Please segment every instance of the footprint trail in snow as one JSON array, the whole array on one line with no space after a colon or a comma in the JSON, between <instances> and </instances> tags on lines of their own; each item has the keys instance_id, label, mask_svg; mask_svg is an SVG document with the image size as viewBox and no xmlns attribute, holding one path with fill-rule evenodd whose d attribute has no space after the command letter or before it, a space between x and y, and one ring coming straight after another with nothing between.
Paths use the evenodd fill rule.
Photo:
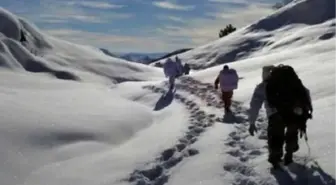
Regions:
<instances>
[{"instance_id":1,"label":"footprint trail in snow","mask_svg":"<svg viewBox=\"0 0 336 185\"><path fill-rule=\"evenodd\" d=\"M190 146L196 142L203 132L207 130L207 128L212 126L217 121L222 121L222 118L218 117L214 114L208 114L202 110L202 106L178 93L174 93L174 99L182 104L186 107L190 114L189 123L190 124L186 132L183 137L178 139L175 146L170 147L163 151L161 153L156 159L148 164L142 169L137 169L132 172L128 180L138 185L160 185L165 184L168 180L171 172L170 170L186 158L197 154L200 152ZM216 91L209 91L208 86L211 84L201 84L197 81L191 81L191 79L181 80L181 83L176 84L176 88L182 91L188 92L189 94L193 94L198 98L206 101L206 105L222 109L223 105L216 94ZM151 90L154 92L163 94L168 93L166 89L169 85L165 83L165 88L162 88L154 86L145 86L142 88ZM233 102L233 112L241 112L238 102Z\"/></svg>"},{"instance_id":2,"label":"footprint trail in snow","mask_svg":"<svg viewBox=\"0 0 336 185\"><path fill-rule=\"evenodd\" d=\"M232 174L234 178L232 184L235 185L254 185L263 184L260 182L265 181L261 178L256 178L260 175L253 169L253 165L249 164L248 162L253 159L264 154L265 154L266 150L252 145L244 140L249 136L248 129L247 115L248 111L247 108L242 107L239 102L232 101L233 114L235 114L234 123L240 123L234 125L236 129L231 132L225 143L225 149L227 149L227 153L231 158L225 162L223 168L225 172ZM186 90L191 93L206 101L208 107L210 106L222 109L223 105L220 103L221 101L218 96L218 92L214 88L212 84L204 83L198 81L189 77L181 79L182 83L177 85L177 89ZM261 132L258 138L261 139L267 139L266 134L266 124L264 119L257 119L257 125L261 127ZM225 115L223 120L218 120L216 121L227 122L231 120L225 120Z\"/></svg>"},{"instance_id":3,"label":"footprint trail in snow","mask_svg":"<svg viewBox=\"0 0 336 185\"><path fill-rule=\"evenodd\" d=\"M196 149L189 147L198 140L198 138L206 129L214 124L215 120L215 115L208 115L194 102L185 98L181 95L175 92L174 98L185 106L190 113L190 117L189 121L190 125L182 138L179 138L175 145L161 152L160 156L157 157L154 161L149 164L147 168L139 170L134 170L130 176L129 181L134 182L138 185L161 185L167 182L169 178L170 173L170 169L177 165L179 163L185 158L196 155L200 152ZM152 86L146 86L143 88L151 90L158 93L168 93L165 89Z\"/></svg>"}]
</instances>

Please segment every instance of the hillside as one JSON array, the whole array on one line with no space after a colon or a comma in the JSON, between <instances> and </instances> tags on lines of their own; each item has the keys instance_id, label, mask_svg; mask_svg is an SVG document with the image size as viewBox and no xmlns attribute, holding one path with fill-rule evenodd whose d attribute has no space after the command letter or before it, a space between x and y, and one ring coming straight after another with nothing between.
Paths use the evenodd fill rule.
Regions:
<instances>
[{"instance_id":1,"label":"hillside","mask_svg":"<svg viewBox=\"0 0 336 185\"><path fill-rule=\"evenodd\" d=\"M23 18L17 17L4 9L0 9L0 18L1 22L4 26L0 27L0 40L2 48L1 53L1 67L16 71L20 70L32 72L41 72L55 76L57 78L87 81L97 80L109 83L118 83L124 81L132 80L136 81L153 79L162 77L161 71L155 69L144 65L130 62L117 58L107 56L98 49L88 46L83 46L67 42L44 34L36 27ZM19 43L20 35L20 30L23 30L27 40L24 44Z\"/></svg>"},{"instance_id":2,"label":"hillside","mask_svg":"<svg viewBox=\"0 0 336 185\"><path fill-rule=\"evenodd\" d=\"M334 38L335 32L335 1L331 0L310 0L306 1L302 0L301 1L293 2L278 10L273 14L266 17L258 21L216 41L194 49L179 55L182 61L188 62L192 69L199 70L225 63L228 63L254 57L276 53L280 51L294 49L298 46L315 43L318 40L326 40ZM164 59L158 62L164 62Z\"/></svg>"}]
</instances>

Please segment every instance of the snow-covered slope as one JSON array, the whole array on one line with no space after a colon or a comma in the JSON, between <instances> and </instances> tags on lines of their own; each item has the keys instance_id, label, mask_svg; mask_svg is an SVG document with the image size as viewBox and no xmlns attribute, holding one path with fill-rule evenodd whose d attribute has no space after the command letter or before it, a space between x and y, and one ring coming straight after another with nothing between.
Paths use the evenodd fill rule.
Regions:
<instances>
[{"instance_id":1,"label":"snow-covered slope","mask_svg":"<svg viewBox=\"0 0 336 185\"><path fill-rule=\"evenodd\" d=\"M335 0L308 0L310 1L301 0L299 1L293 1L273 14L264 18L249 26L247 26L231 34L216 41L194 49L188 52L179 55L182 61L190 63L193 69L203 69L220 64L227 63L240 60L240 59L249 58L260 55L265 55L283 50L289 50L305 44L314 43L319 40L326 40L334 37L335 33Z\"/></svg>"},{"instance_id":2,"label":"snow-covered slope","mask_svg":"<svg viewBox=\"0 0 336 185\"><path fill-rule=\"evenodd\" d=\"M0 42L1 50L0 57L2 58L0 66L14 70L24 70L34 72L44 72L52 74L58 78L67 79L87 81L97 80L105 82L119 82L131 80L144 80L153 79L162 77L160 70L143 65L129 62L119 59L106 56L98 49L88 46L83 46L60 40L44 34L36 27L23 18L19 18L4 9L0 9L0 18L1 22L0 29ZM28 42L21 44L19 41L21 36L20 32L22 29Z\"/></svg>"},{"instance_id":3,"label":"snow-covered slope","mask_svg":"<svg viewBox=\"0 0 336 185\"><path fill-rule=\"evenodd\" d=\"M219 98L219 92L213 89L213 80L222 66L209 67L215 65L209 58L213 53L225 56L234 50L239 51L244 45L239 45L241 37L230 35L223 39L180 55L184 61L206 69L178 79L176 92L167 92L168 85L159 69L114 59L91 47L76 45L50 37L29 24L24 26L24 21L6 12L14 20L13 25L22 26L28 34L29 48L33 48L32 54L16 40L21 36L3 34L0 38L0 109L1 113L0 130L0 184L13 185L67 185L71 184L94 185L119 185L123 184L152 185L183 185L187 184L224 185L285 185L289 184L310 185L331 185L335 184L335 52L334 36L335 17L325 17L319 21L306 24L281 24L274 30L262 30L252 29L252 25L237 31L245 38L255 41L266 39L273 42L273 49L269 46L256 48L242 60L238 60L229 66L236 68L241 78L238 89L234 95L233 110L235 117L223 115L223 105ZM257 122L258 132L254 137L248 135L247 110L254 86L261 81L261 67L265 65L284 63L292 65L311 92L314 108L314 119L308 122L309 151L303 140L300 140L300 149L294 159L299 162L290 166L287 172L270 173L267 160L266 137L267 120L263 110ZM279 16L296 9L316 9L306 16L300 11L283 18L285 22L293 16L310 17L317 18L309 14L319 10L318 2L326 3L324 9L335 5L335 1L325 0L306 0L291 4L265 19L276 24ZM74 80L61 80L49 75L27 72L27 69L51 70L46 74L54 74L60 71L72 75ZM128 81L111 86L105 84L111 80L123 81L120 78ZM31 67L28 58L45 67ZM193 56L200 57L194 62ZM144 80L139 82L129 80Z\"/></svg>"}]
</instances>

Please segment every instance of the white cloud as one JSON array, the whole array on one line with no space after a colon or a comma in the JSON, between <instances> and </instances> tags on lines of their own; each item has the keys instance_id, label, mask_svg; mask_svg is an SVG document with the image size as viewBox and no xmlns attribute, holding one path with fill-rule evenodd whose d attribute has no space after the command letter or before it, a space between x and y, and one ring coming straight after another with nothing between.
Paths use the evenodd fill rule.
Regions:
<instances>
[{"instance_id":1,"label":"white cloud","mask_svg":"<svg viewBox=\"0 0 336 185\"><path fill-rule=\"evenodd\" d=\"M147 35L143 35L129 36L121 34L113 34L97 33L75 30L48 30L48 33L53 35L75 43L91 45L98 47L103 47L111 50L112 51L133 51L146 52L150 51L154 52L171 51L182 48L196 47L218 39L218 32L227 24L231 24L238 28L248 25L273 12L266 4L256 4L254 5L250 5L244 8L236 9L229 11L218 8L211 14L211 18L194 18L186 21L181 25L177 26L173 25L168 25L154 29L154 32L147 33ZM146 30L153 30L153 28L143 29L142 31L146 32ZM170 16L165 16L166 18Z\"/></svg>"},{"instance_id":2,"label":"white cloud","mask_svg":"<svg viewBox=\"0 0 336 185\"><path fill-rule=\"evenodd\" d=\"M133 16L132 14L120 13L113 13L99 14L97 15L90 12L86 12L81 10L69 8L61 8L59 9L51 10L47 12L41 13L34 19L40 22L42 22L48 23L48 22L52 23L56 23L69 22L74 20L89 23L106 23L114 19L125 19L129 18Z\"/></svg>"},{"instance_id":3,"label":"white cloud","mask_svg":"<svg viewBox=\"0 0 336 185\"><path fill-rule=\"evenodd\" d=\"M232 3L243 4L247 4L250 2L247 0L208 0L209 2L220 3Z\"/></svg>"},{"instance_id":4,"label":"white cloud","mask_svg":"<svg viewBox=\"0 0 336 185\"><path fill-rule=\"evenodd\" d=\"M161 8L167 9L178 10L186 11L194 9L194 6L190 5L180 5L172 2L166 1L155 1L157 2L153 2L153 5L158 7Z\"/></svg>"},{"instance_id":5,"label":"white cloud","mask_svg":"<svg viewBox=\"0 0 336 185\"><path fill-rule=\"evenodd\" d=\"M107 9L113 9L122 8L125 6L123 5L119 5L113 4L106 2L90 1L89 1L73 2L75 1L71 2L68 2L69 5L78 5L90 8Z\"/></svg>"},{"instance_id":6,"label":"white cloud","mask_svg":"<svg viewBox=\"0 0 336 185\"><path fill-rule=\"evenodd\" d=\"M178 42L181 47L184 43L179 42L178 39L173 39L171 42L170 39L166 37L159 37L154 35L152 36L129 36L118 34L112 34L89 32L80 30L62 29L52 29L48 30L44 30L46 33L59 38L75 43L88 45L110 49L111 51L118 52L132 51L143 52L148 52L149 47L151 52L155 52L172 51L176 49L176 45ZM187 47L187 45L184 46Z\"/></svg>"},{"instance_id":7,"label":"white cloud","mask_svg":"<svg viewBox=\"0 0 336 185\"><path fill-rule=\"evenodd\" d=\"M222 20L228 21L232 24L236 25L237 27L241 27L251 23L267 15L268 15L275 11L271 9L268 4L251 4L246 8L238 10L234 9L224 12L219 11L215 13L210 13L206 14L217 19Z\"/></svg>"},{"instance_id":8,"label":"white cloud","mask_svg":"<svg viewBox=\"0 0 336 185\"><path fill-rule=\"evenodd\" d=\"M55 12L51 14L44 14L40 15L40 18L45 22L51 21L52 22L56 20L60 23L63 22L67 22L73 20L90 23L101 23L106 22L105 20L99 17L94 16L90 15L78 14L72 13L66 12L68 13L63 12L63 13L60 12L58 13Z\"/></svg>"},{"instance_id":9,"label":"white cloud","mask_svg":"<svg viewBox=\"0 0 336 185\"><path fill-rule=\"evenodd\" d=\"M45 23L58 24L63 23L67 23L70 21L63 19L49 18L44 18L46 19L42 19L38 22Z\"/></svg>"},{"instance_id":10,"label":"white cloud","mask_svg":"<svg viewBox=\"0 0 336 185\"><path fill-rule=\"evenodd\" d=\"M164 35L171 37L185 37L190 39L193 45L189 47L194 47L205 44L214 40L218 39L218 34L219 30L223 28L227 24L231 24L238 28L249 25L263 17L268 15L273 12L268 5L264 4L252 4L244 8L236 9L232 9L232 11L223 10L219 8L215 11L207 14L211 16L209 19L205 18L197 18L186 20L186 24L179 27L169 25L155 29L159 34Z\"/></svg>"},{"instance_id":11,"label":"white cloud","mask_svg":"<svg viewBox=\"0 0 336 185\"><path fill-rule=\"evenodd\" d=\"M175 16L164 15L160 15L159 17L158 15L158 18L164 20L168 20L182 23L186 21L183 19L183 18Z\"/></svg>"},{"instance_id":12,"label":"white cloud","mask_svg":"<svg viewBox=\"0 0 336 185\"><path fill-rule=\"evenodd\" d=\"M28 12L25 8L24 16L35 22L42 23L52 23L57 24L64 23L68 23L72 21L79 21L85 23L107 23L112 20L119 19L126 19L131 17L134 15L127 13L122 13L101 11L97 12L95 11L91 11L80 8L76 6L69 6L69 4L77 3L77 2L52 1L48 2L42 0L39 7L34 6L28 8ZM108 8L112 7L112 4L100 2L87 1L79 2L78 3L86 5L90 5L102 8ZM114 5L117 6L122 6L120 5Z\"/></svg>"}]
</instances>

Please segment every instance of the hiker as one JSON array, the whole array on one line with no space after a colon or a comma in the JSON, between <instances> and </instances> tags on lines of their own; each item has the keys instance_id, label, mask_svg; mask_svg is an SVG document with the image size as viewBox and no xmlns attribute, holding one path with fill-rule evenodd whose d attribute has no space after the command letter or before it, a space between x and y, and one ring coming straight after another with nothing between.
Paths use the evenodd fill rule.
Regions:
<instances>
[{"instance_id":1,"label":"hiker","mask_svg":"<svg viewBox=\"0 0 336 185\"><path fill-rule=\"evenodd\" d=\"M278 66L264 66L262 70L262 82L257 85L255 89L250 103L249 116L249 120L250 124L249 131L252 137L257 130L255 124L260 109L263 103L265 108L268 119L268 127L267 131L268 141L268 149L269 153L268 160L273 166L275 168L277 168L283 157L283 145L286 143L285 149L286 153L284 157L284 165L287 165L293 162L293 153L299 150L298 139L299 131L301 138L304 134L306 138L306 124L307 120L312 118L312 112L313 110L310 97L309 90L305 88L301 81L292 67L283 65Z\"/></svg>"},{"instance_id":2,"label":"hiker","mask_svg":"<svg viewBox=\"0 0 336 185\"><path fill-rule=\"evenodd\" d=\"M190 67L188 63L185 63L184 67L183 65L183 70L185 75L188 75L190 71Z\"/></svg>"},{"instance_id":3,"label":"hiker","mask_svg":"<svg viewBox=\"0 0 336 185\"><path fill-rule=\"evenodd\" d=\"M178 77L182 76L184 72L183 71L183 66L180 59L179 60L178 56L176 56L175 59L176 64L178 72L177 78Z\"/></svg>"},{"instance_id":4,"label":"hiker","mask_svg":"<svg viewBox=\"0 0 336 185\"><path fill-rule=\"evenodd\" d=\"M225 111L226 113L230 113L231 111L230 106L231 108L231 100L233 95L233 91L238 88L238 82L239 78L237 74L236 70L232 69L228 69L230 68L226 65L224 65L223 70L221 70L215 81L214 85L216 90L218 89L218 84L220 84L222 95L222 99L224 103Z\"/></svg>"},{"instance_id":5,"label":"hiker","mask_svg":"<svg viewBox=\"0 0 336 185\"><path fill-rule=\"evenodd\" d=\"M169 78L169 85L170 85L169 89L172 90L174 87L175 83L175 79L178 75L178 71L177 66L175 62L169 58L168 58L164 64L163 67L164 72L165 76Z\"/></svg>"}]
</instances>

